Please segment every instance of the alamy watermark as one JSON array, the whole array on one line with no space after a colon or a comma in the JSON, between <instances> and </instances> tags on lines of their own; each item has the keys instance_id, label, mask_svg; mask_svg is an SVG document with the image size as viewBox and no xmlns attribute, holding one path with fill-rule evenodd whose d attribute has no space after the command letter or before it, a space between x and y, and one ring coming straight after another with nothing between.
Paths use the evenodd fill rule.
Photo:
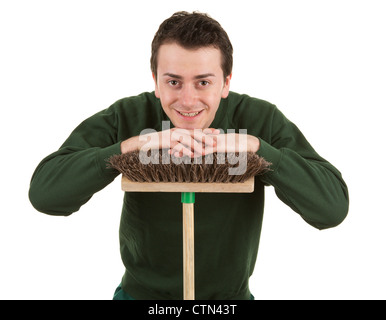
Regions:
<instances>
[{"instance_id":1,"label":"alamy watermark","mask_svg":"<svg viewBox=\"0 0 386 320\"><path fill-rule=\"evenodd\" d=\"M227 129L225 134L224 130L219 129L220 133L215 135L217 142L217 153L210 152L210 147L207 147L208 152L203 156L196 151L190 144L192 139L183 143L186 148L194 151L193 157L184 156L178 157L169 154L169 148L158 149L153 146L161 146L163 142L178 141L183 140L183 137L191 136L191 131L183 129L174 130L170 130L170 121L162 121L162 131L158 132L153 129L146 129L142 130L139 136L140 142L144 143L139 152L139 156L141 164L170 164L171 162L175 164L202 164L204 159L204 163L210 165L214 163L222 165L226 163L230 164L228 171L228 175L241 175L245 173L247 168L247 129L242 129L238 130L238 135L234 129ZM192 138L199 137L203 134L203 129L194 129Z\"/></svg>"}]
</instances>

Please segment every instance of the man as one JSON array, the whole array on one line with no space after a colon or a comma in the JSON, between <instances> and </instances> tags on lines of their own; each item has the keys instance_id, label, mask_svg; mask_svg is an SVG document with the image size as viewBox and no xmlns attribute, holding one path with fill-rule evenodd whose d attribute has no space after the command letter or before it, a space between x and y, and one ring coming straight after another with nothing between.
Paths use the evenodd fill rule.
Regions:
<instances>
[{"instance_id":1,"label":"man","mask_svg":"<svg viewBox=\"0 0 386 320\"><path fill-rule=\"evenodd\" d=\"M333 227L342 222L348 212L348 191L339 171L317 154L299 130L272 103L230 92L233 49L226 33L217 22L205 14L178 12L161 24L152 44L151 66L156 91L119 100L108 108L88 118L75 129L59 150L42 160L32 177L29 194L30 200L37 210L53 215L68 215L79 210L94 194L113 181L118 175L117 171L106 166L106 159L113 155L141 149L145 146L152 149L168 148L171 155L192 157L217 151L252 151L271 163L270 171L255 179L255 191L250 194L197 194L195 225L195 283L197 299L251 299L248 282L255 266L263 215L265 185L272 185L278 197L302 217L306 222L319 229ZM178 193L125 193L121 219L120 236L121 255L126 271L114 297L118 299L182 299L182 219ZM229 129L235 130L233 143L227 143ZM169 120L171 129L162 127ZM141 134L146 129L154 129L145 135ZM247 134L240 135L241 130L246 130ZM242 135L244 143L238 144Z\"/></svg>"}]
</instances>

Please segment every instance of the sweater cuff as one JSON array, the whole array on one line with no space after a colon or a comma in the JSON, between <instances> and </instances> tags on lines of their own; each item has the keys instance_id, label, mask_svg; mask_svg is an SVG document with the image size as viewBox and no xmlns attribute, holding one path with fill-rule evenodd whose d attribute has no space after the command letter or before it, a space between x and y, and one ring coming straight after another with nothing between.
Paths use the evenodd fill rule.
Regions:
<instances>
[{"instance_id":1,"label":"sweater cuff","mask_svg":"<svg viewBox=\"0 0 386 320\"><path fill-rule=\"evenodd\" d=\"M111 156L119 154L121 154L121 140L120 142L104 148L98 149L97 154L97 164L100 170L102 177L104 177L108 178L117 176L119 173L116 169L110 168L109 168L108 164L108 160Z\"/></svg>"},{"instance_id":2,"label":"sweater cuff","mask_svg":"<svg viewBox=\"0 0 386 320\"><path fill-rule=\"evenodd\" d=\"M280 160L281 160L282 152L279 150L275 148L263 140L263 139L259 138L260 142L260 147L257 153L260 157L262 157L267 161L271 163L270 169L272 170L267 173L268 174L272 174L276 171L279 166Z\"/></svg>"}]
</instances>

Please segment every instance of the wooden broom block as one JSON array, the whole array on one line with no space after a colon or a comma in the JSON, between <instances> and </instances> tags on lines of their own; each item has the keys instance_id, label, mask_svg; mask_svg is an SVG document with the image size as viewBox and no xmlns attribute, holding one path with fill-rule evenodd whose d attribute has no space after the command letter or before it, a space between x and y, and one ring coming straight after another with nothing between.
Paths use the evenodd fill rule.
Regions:
<instances>
[{"instance_id":1,"label":"wooden broom block","mask_svg":"<svg viewBox=\"0 0 386 320\"><path fill-rule=\"evenodd\" d=\"M123 175L122 177L121 186L123 191L134 192L196 192L219 193L250 193L254 191L254 177L250 178L244 182L238 183L220 183L216 182L210 183L177 182L135 182L131 181Z\"/></svg>"}]
</instances>

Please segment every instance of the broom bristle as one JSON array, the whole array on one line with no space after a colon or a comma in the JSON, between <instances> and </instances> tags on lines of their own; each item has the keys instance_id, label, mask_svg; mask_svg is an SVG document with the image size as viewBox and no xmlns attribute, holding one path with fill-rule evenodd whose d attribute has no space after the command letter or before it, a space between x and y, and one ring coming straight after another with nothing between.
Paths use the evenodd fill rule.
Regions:
<instances>
[{"instance_id":1,"label":"broom bristle","mask_svg":"<svg viewBox=\"0 0 386 320\"><path fill-rule=\"evenodd\" d=\"M168 150L153 150L147 153L137 151L113 156L108 159L108 167L113 168L117 170L130 180L136 182L197 182L206 183L217 182L232 183L243 182L253 176L259 175L269 171L270 163L263 158L253 153L248 152L242 153L215 153L200 157L192 158L186 157L178 158L168 154Z\"/></svg>"}]
</instances>

